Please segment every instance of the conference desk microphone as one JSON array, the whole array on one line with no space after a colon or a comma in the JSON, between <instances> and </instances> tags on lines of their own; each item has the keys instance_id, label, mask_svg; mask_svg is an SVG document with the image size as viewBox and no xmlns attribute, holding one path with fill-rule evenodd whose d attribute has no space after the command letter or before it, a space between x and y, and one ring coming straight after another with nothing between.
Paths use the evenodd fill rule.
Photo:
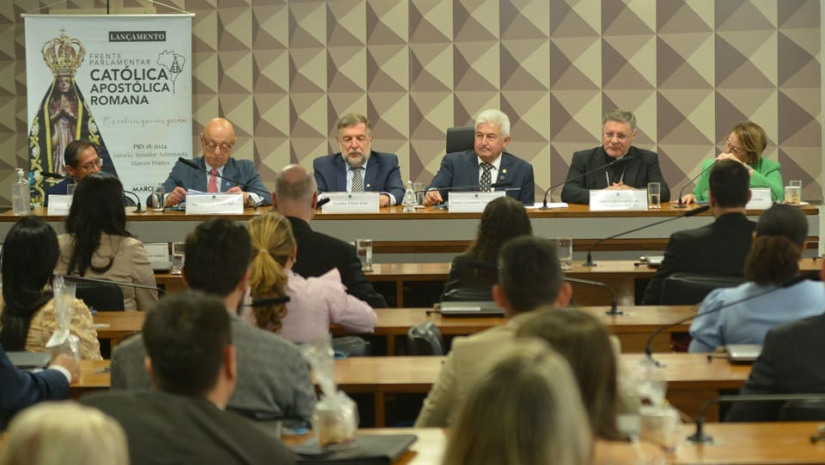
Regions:
<instances>
[{"instance_id":1,"label":"conference desk microphone","mask_svg":"<svg viewBox=\"0 0 825 465\"><path fill-rule=\"evenodd\" d=\"M66 176L58 173L48 172L40 172L41 177L61 180L66 178Z\"/></svg>"},{"instance_id":2,"label":"conference desk microphone","mask_svg":"<svg viewBox=\"0 0 825 465\"><path fill-rule=\"evenodd\" d=\"M270 192L258 188L247 183L240 182L239 180L224 176L216 172L215 177L235 183L243 189L241 190L252 190L266 198L267 196L271 196ZM193 169L203 172L210 176L212 175L209 170L201 167L196 163L191 160L179 156L178 161ZM254 208L258 208L256 204Z\"/></svg>"},{"instance_id":3,"label":"conference desk microphone","mask_svg":"<svg viewBox=\"0 0 825 465\"><path fill-rule=\"evenodd\" d=\"M717 160L713 160L715 161L709 165L709 166L702 170L701 170L699 174L692 178L680 189L678 197L678 203L672 208L686 208L686 204L683 202L682 197L684 193L685 188L690 185L694 183L694 181L700 177L714 166Z\"/></svg>"},{"instance_id":4,"label":"conference desk microphone","mask_svg":"<svg viewBox=\"0 0 825 465\"><path fill-rule=\"evenodd\" d=\"M608 240L623 236L635 232L668 222L697 215L708 211L711 207L708 205L704 205L690 210L679 216L665 219L613 235L606 238L600 239L595 242L589 247L587 252L586 261L582 266L589 267L595 267L596 265L592 260L592 250L598 245Z\"/></svg>"},{"instance_id":5,"label":"conference desk microphone","mask_svg":"<svg viewBox=\"0 0 825 465\"><path fill-rule=\"evenodd\" d=\"M136 208L133 212L138 214L142 213L146 213L146 210L142 209L141 202L139 196L135 193L131 191L127 191L123 190L124 194L129 194L135 198L136 202Z\"/></svg>"},{"instance_id":6,"label":"conference desk microphone","mask_svg":"<svg viewBox=\"0 0 825 465\"><path fill-rule=\"evenodd\" d=\"M316 209L321 209L323 206L331 201L331 198L327 197L326 197L319 199L316 203Z\"/></svg>"},{"instance_id":7,"label":"conference desk microphone","mask_svg":"<svg viewBox=\"0 0 825 465\"><path fill-rule=\"evenodd\" d=\"M65 281L85 282L109 285L117 285L117 286L151 290L166 294L166 289L155 286L146 285L130 282L126 282L97 278L92 278L83 276L69 275L62 275Z\"/></svg>"},{"instance_id":8,"label":"conference desk microphone","mask_svg":"<svg viewBox=\"0 0 825 465\"><path fill-rule=\"evenodd\" d=\"M133 213L144 213L147 211L142 209L141 202L138 195L131 191L127 191L123 190L124 194L129 194L135 197L136 201L136 208ZM67 178L67 176L58 173L48 172L41 172L40 175L45 178L58 179L62 180Z\"/></svg>"},{"instance_id":9,"label":"conference desk microphone","mask_svg":"<svg viewBox=\"0 0 825 465\"><path fill-rule=\"evenodd\" d=\"M696 444L714 444L713 438L705 433L703 428L704 422L704 416L707 408L716 403L740 403L763 402L780 402L803 401L825 401L825 393L800 393L796 394L750 394L728 395L721 395L714 399L706 402L700 410L696 418L696 429L694 433L686 438L689 442ZM811 442L814 443L824 439L821 429L816 434L812 434L810 438Z\"/></svg>"},{"instance_id":10,"label":"conference desk microphone","mask_svg":"<svg viewBox=\"0 0 825 465\"><path fill-rule=\"evenodd\" d=\"M645 353L648 359L656 366L662 366L659 362L653 359L652 352L652 344L655 338L664 331L692 320L720 312L726 308L764 296L793 286L803 281L810 280L816 281L820 279L818 272L814 271L810 271L796 275L786 280L777 287L733 301L701 314L698 313L678 320L676 322L665 325L655 330L648 338L645 345Z\"/></svg>"},{"instance_id":11,"label":"conference desk microphone","mask_svg":"<svg viewBox=\"0 0 825 465\"><path fill-rule=\"evenodd\" d=\"M440 187L432 188L420 191L416 191L416 193L424 193L435 190L438 191L460 191L479 192L479 185L463 185L465 186L460 186ZM502 188L508 188L512 186L512 183L508 182L498 182L496 183L491 183L490 187L491 189ZM513 189L504 189L507 190L520 190L520 188L515 188Z\"/></svg>"},{"instance_id":12,"label":"conference desk microphone","mask_svg":"<svg viewBox=\"0 0 825 465\"><path fill-rule=\"evenodd\" d=\"M616 296L615 289L605 283L590 280L575 278L565 276L564 280L569 282L600 287L607 289L611 294L611 307L609 311L605 312L605 315L612 316L619 316L625 314L621 311L617 309L617 300Z\"/></svg>"},{"instance_id":13,"label":"conference desk microphone","mask_svg":"<svg viewBox=\"0 0 825 465\"><path fill-rule=\"evenodd\" d=\"M549 193L554 189L576 179L580 179L596 172L615 166L627 163L633 159L633 155L631 153L620 158L615 159L610 162L603 165L580 174L567 179L563 182L552 185L546 189L543 200L543 206L539 209L544 210L549 209L547 201Z\"/></svg>"}]
</instances>

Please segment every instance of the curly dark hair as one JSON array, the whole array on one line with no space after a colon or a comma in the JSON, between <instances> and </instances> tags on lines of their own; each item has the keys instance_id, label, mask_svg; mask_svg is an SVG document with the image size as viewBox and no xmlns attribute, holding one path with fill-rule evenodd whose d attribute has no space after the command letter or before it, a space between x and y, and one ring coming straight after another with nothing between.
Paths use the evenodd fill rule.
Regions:
<instances>
[{"instance_id":1,"label":"curly dark hair","mask_svg":"<svg viewBox=\"0 0 825 465\"><path fill-rule=\"evenodd\" d=\"M746 259L744 268L745 278L760 285L769 284L779 285L799 273L799 263L808 231L808 224L804 214L795 206L780 204L774 204L760 216L756 229L756 237L752 243L751 250Z\"/></svg>"},{"instance_id":2,"label":"curly dark hair","mask_svg":"<svg viewBox=\"0 0 825 465\"><path fill-rule=\"evenodd\" d=\"M493 264L497 262L499 252L504 243L513 238L525 235L532 235L532 227L530 219L523 204L513 198L505 196L491 201L486 207L482 214L476 239L470 246L468 250L476 260Z\"/></svg>"}]
</instances>

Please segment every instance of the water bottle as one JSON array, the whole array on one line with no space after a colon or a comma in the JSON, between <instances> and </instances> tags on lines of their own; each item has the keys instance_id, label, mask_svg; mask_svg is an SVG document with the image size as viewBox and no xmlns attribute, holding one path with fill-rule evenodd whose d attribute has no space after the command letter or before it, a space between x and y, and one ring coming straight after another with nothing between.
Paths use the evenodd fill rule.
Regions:
<instances>
[{"instance_id":1,"label":"water bottle","mask_svg":"<svg viewBox=\"0 0 825 465\"><path fill-rule=\"evenodd\" d=\"M416 195L413 189L413 185L411 180L408 180L406 191L402 201L403 209L403 213L414 213L416 204Z\"/></svg>"},{"instance_id":2,"label":"water bottle","mask_svg":"<svg viewBox=\"0 0 825 465\"><path fill-rule=\"evenodd\" d=\"M30 186L26 178L25 178L23 169L17 168L16 170L18 178L15 182L12 187L13 215L20 216L29 215L31 210L30 197Z\"/></svg>"}]
</instances>

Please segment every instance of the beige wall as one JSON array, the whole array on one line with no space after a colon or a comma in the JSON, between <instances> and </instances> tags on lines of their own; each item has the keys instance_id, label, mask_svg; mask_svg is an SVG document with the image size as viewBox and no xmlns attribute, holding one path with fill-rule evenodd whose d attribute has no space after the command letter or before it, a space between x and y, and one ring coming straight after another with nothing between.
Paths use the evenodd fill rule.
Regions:
<instances>
[{"instance_id":1,"label":"beige wall","mask_svg":"<svg viewBox=\"0 0 825 465\"><path fill-rule=\"evenodd\" d=\"M666 179L676 191L698 171L702 159L714 156L733 123L750 118L765 128L771 141L765 155L782 163L784 179L803 179L806 199L822 199L820 6L817 0L648 0L629 2L621 0L409 0L292 0L163 0L167 3L196 14L193 25L194 118L196 134L207 120L219 114L234 121L239 139L236 156L256 160L266 182L285 164L296 161L309 167L313 158L335 150L330 138L338 114L350 111L365 112L374 123L377 150L398 153L404 178L428 182L437 170L444 150L444 131L449 126L470 124L475 113L494 106L510 114L513 124L510 151L534 163L537 186L542 189L564 179L573 151L598 145L602 112L619 106L636 112L640 128L639 146L658 151ZM26 89L23 24L20 14L55 2L42 0L4 0L0 8L0 204L8 203L13 167L26 165ZM103 0L68 0L57 10L46 8L41 13L86 12L106 6ZM112 5L147 9L145 0L112 0ZM172 9L156 6L157 13L175 13Z\"/></svg>"}]
</instances>

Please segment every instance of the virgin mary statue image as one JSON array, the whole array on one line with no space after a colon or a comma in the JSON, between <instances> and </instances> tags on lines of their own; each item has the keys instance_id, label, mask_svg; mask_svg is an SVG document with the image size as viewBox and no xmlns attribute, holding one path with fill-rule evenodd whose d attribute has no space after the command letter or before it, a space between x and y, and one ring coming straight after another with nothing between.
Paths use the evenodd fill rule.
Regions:
<instances>
[{"instance_id":1,"label":"virgin mary statue image","mask_svg":"<svg viewBox=\"0 0 825 465\"><path fill-rule=\"evenodd\" d=\"M39 107L32 124L29 136L29 162L33 180L32 193L32 202L42 205L48 193L64 194L67 192L50 192L51 188L60 182L60 176L67 176L64 156L65 149L73 140L84 139L95 145L99 156L103 161L102 171L115 175L117 174L105 144L93 117L74 78L77 70L82 64L85 56L85 49L79 40L67 36L62 28L60 36L45 43L42 49L42 56L54 77ZM42 175L44 172L59 175L55 176Z\"/></svg>"}]
</instances>

